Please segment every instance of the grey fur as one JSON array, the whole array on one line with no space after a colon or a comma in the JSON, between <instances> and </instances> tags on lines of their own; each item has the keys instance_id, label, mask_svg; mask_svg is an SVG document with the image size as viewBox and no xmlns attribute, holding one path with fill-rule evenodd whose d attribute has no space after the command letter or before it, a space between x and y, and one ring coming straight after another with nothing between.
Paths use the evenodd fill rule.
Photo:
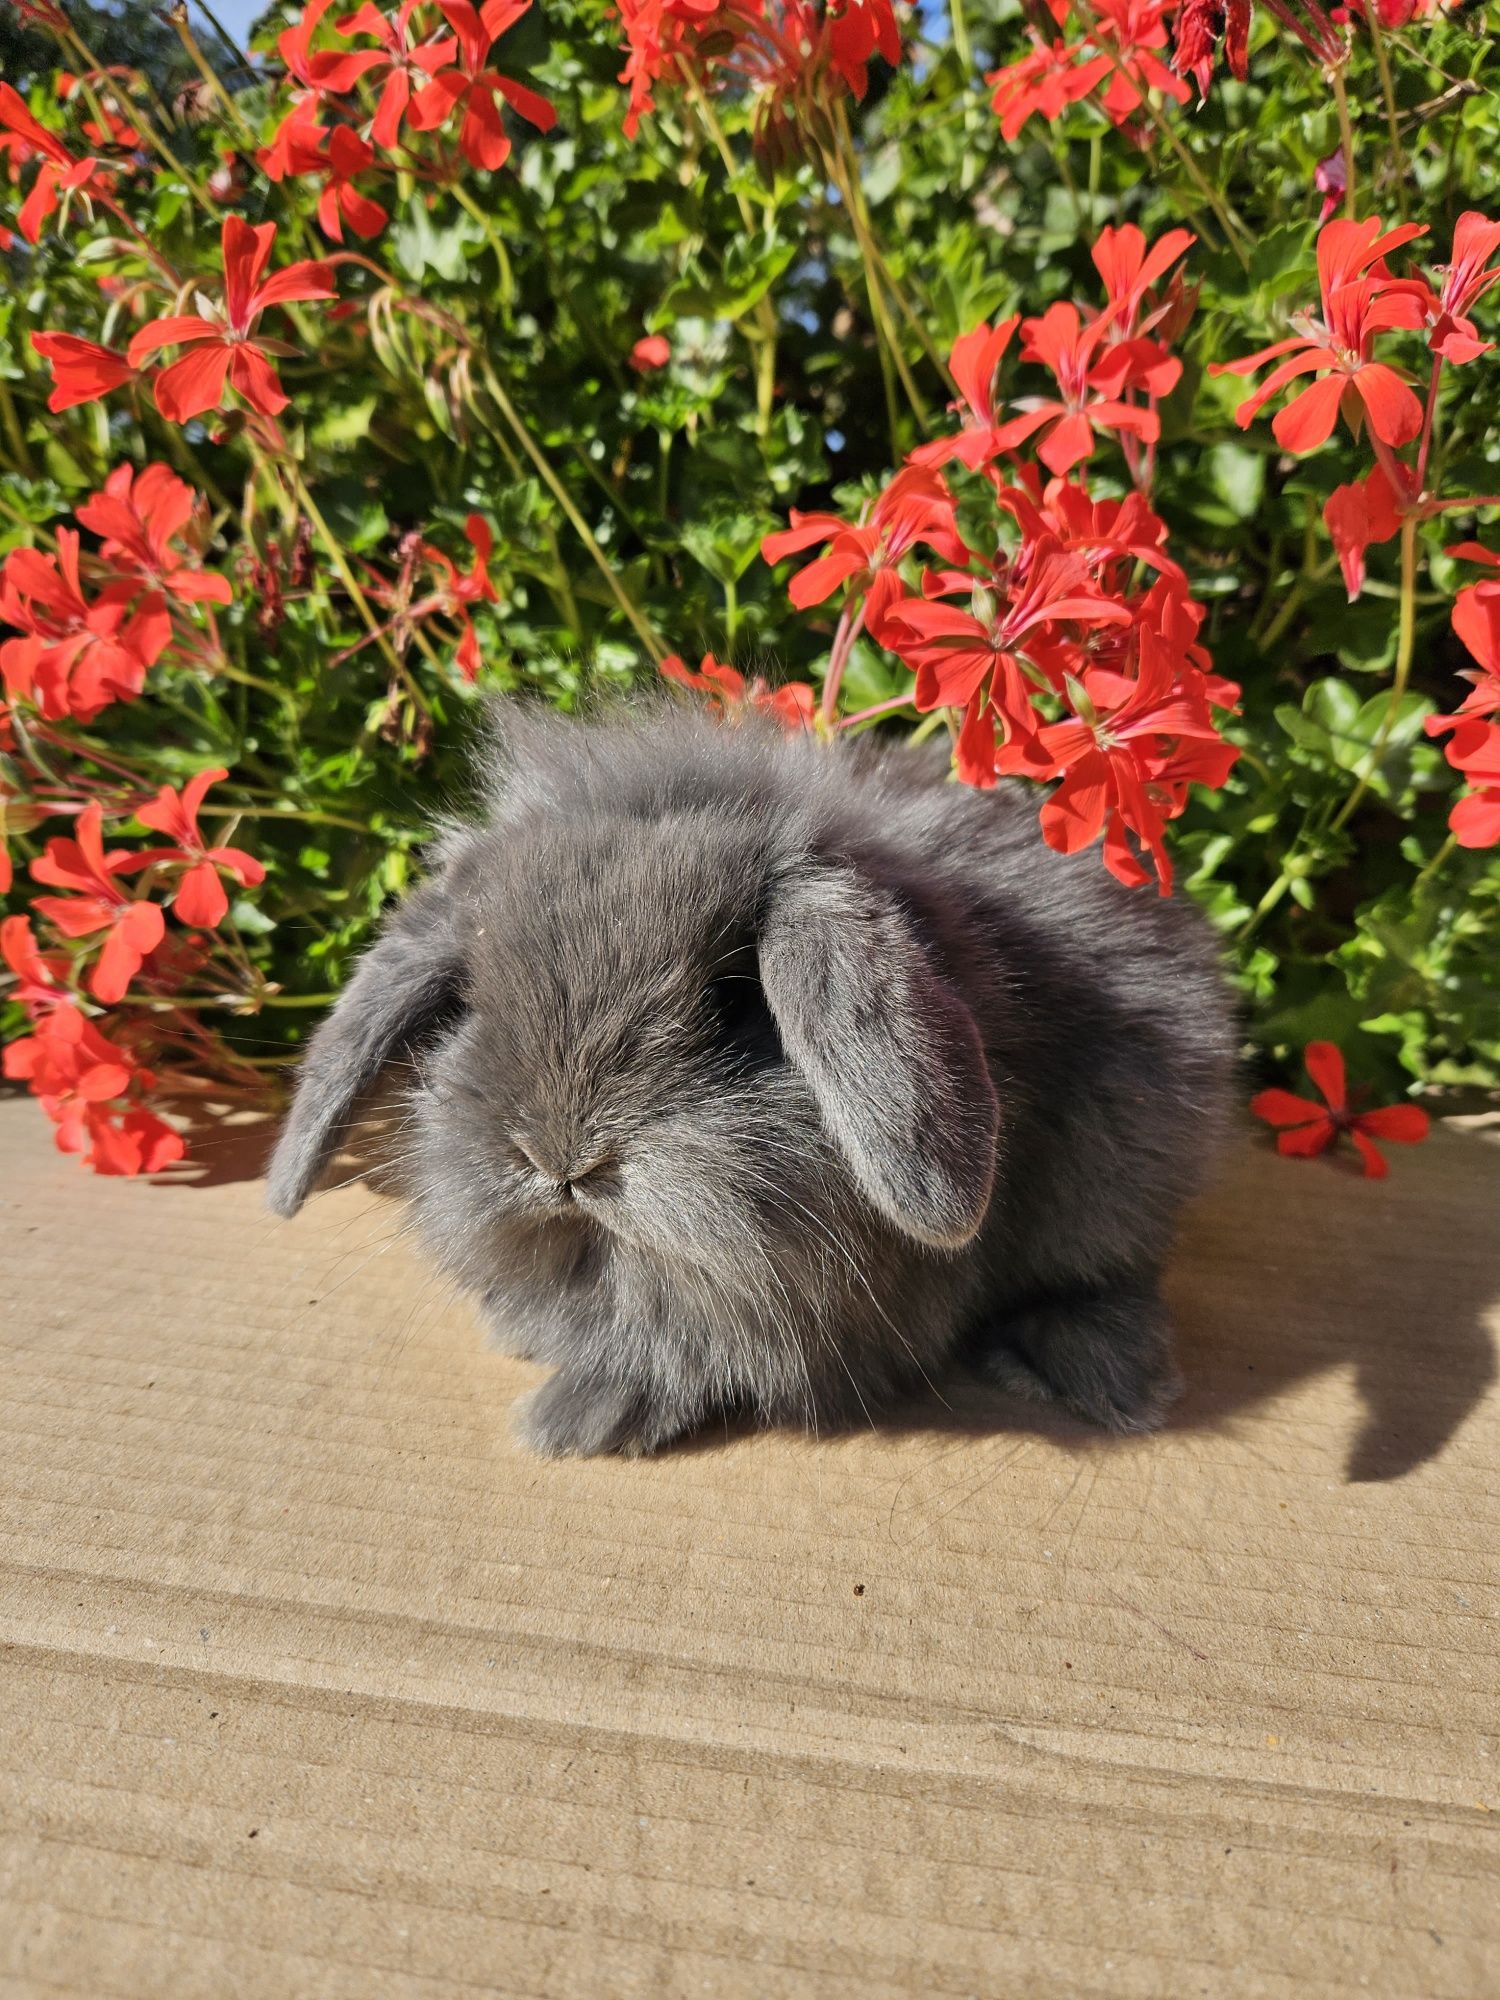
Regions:
<instances>
[{"instance_id":1,"label":"grey fur","mask_svg":"<svg viewBox=\"0 0 1500 2000\"><path fill-rule=\"evenodd\" d=\"M863 1417L965 1353L1007 1380L1044 1384L1082 1413L1122 1431L1158 1423L1174 1387L1168 1321L1155 1284L1183 1200L1200 1186L1226 1122L1235 1046L1232 1015L1209 930L1188 905L1114 884L1092 856L1064 860L1041 844L1030 798L955 786L929 753L817 742L651 706L585 723L501 708L486 824L447 837L433 878L398 910L312 1045L271 1173L271 1206L294 1214L337 1144L359 1093L402 1046L420 1053L408 1165L415 1204L438 1261L481 1301L498 1341L557 1370L524 1409L523 1435L544 1452L650 1451L721 1413L821 1426Z\"/></svg>"}]
</instances>

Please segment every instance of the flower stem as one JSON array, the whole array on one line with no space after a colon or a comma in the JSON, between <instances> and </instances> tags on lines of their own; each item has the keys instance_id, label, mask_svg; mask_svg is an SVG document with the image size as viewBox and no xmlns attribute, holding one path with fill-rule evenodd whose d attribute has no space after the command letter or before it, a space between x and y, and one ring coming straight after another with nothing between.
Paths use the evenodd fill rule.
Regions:
<instances>
[{"instance_id":1,"label":"flower stem","mask_svg":"<svg viewBox=\"0 0 1500 2000\"><path fill-rule=\"evenodd\" d=\"M1422 894L1433 878L1456 850L1457 844L1455 836L1450 833L1445 840L1415 878L1412 884L1411 893L1414 898Z\"/></svg>"},{"instance_id":2,"label":"flower stem","mask_svg":"<svg viewBox=\"0 0 1500 2000\"><path fill-rule=\"evenodd\" d=\"M390 642L351 568L341 544L319 509L295 460L288 455L279 462L285 468L297 499L332 561L345 590L377 644L418 710L430 719L431 711L426 699L407 666Z\"/></svg>"},{"instance_id":3,"label":"flower stem","mask_svg":"<svg viewBox=\"0 0 1500 2000\"><path fill-rule=\"evenodd\" d=\"M1364 11L1380 76L1391 146L1390 163L1393 172L1398 205L1403 221L1408 217L1408 171L1401 139L1392 73L1383 29L1378 18L1378 7L1369 0L1364 0Z\"/></svg>"},{"instance_id":4,"label":"flower stem","mask_svg":"<svg viewBox=\"0 0 1500 2000\"><path fill-rule=\"evenodd\" d=\"M485 388L593 559L622 613L640 638L654 665L659 666L666 652L648 620L624 588L573 499L499 381L487 356L481 361L481 373Z\"/></svg>"},{"instance_id":5,"label":"flower stem","mask_svg":"<svg viewBox=\"0 0 1500 2000\"><path fill-rule=\"evenodd\" d=\"M1399 626L1396 662L1389 701L1365 768L1354 789L1332 822L1332 830L1337 831L1345 825L1367 792L1385 747L1396 725L1410 674L1414 647L1417 561L1417 518L1409 514L1402 522L1400 547L1401 572Z\"/></svg>"},{"instance_id":6,"label":"flower stem","mask_svg":"<svg viewBox=\"0 0 1500 2000\"><path fill-rule=\"evenodd\" d=\"M829 666L825 678L819 710L820 723L825 730L831 725L835 714L842 680L852 648L863 626L866 608L862 602L858 611L853 617L847 607L842 614L830 652Z\"/></svg>"},{"instance_id":7,"label":"flower stem","mask_svg":"<svg viewBox=\"0 0 1500 2000\"><path fill-rule=\"evenodd\" d=\"M1351 220L1357 216L1356 179L1353 134L1343 73L1335 67L1329 73L1337 111L1345 170L1345 218Z\"/></svg>"}]
</instances>

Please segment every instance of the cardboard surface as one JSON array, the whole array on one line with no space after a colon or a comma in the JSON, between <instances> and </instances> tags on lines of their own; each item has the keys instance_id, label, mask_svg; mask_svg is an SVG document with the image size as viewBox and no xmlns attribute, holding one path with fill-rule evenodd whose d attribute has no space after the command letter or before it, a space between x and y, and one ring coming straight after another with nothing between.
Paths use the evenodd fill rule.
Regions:
<instances>
[{"instance_id":1,"label":"cardboard surface","mask_svg":"<svg viewBox=\"0 0 1500 2000\"><path fill-rule=\"evenodd\" d=\"M295 1225L266 1219L253 1178L257 1135L211 1133L198 1186L95 1181L58 1156L30 1104L0 1100L0 1710L0 1994L447 2000L453 1995L1044 1996L1407 1994L1430 2000L1500 1994L1500 1390L1500 1151L1489 1134L1443 1129L1378 1185L1245 1146L1194 1220L1172 1278L1190 1392L1165 1435L1122 1443L968 1387L874 1435L710 1438L652 1463L541 1464L511 1443L507 1409L538 1372L483 1351L470 1316L427 1273L392 1203L358 1184L322 1196Z\"/></svg>"}]
</instances>

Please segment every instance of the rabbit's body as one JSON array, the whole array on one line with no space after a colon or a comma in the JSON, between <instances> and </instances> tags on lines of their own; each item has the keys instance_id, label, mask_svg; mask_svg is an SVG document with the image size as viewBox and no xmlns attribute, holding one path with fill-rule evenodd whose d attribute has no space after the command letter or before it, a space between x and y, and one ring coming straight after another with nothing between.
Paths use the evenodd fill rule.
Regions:
<instances>
[{"instance_id":1,"label":"rabbit's body","mask_svg":"<svg viewBox=\"0 0 1500 2000\"><path fill-rule=\"evenodd\" d=\"M945 783L943 763L905 748L878 754L657 709L596 724L510 716L487 825L446 839L439 872L397 912L315 1043L272 1173L272 1204L288 1214L300 1204L360 1091L398 1046L420 1053L411 1180L425 1232L444 1268L481 1299L499 1342L558 1371L530 1403L525 1429L543 1450L651 1449L721 1411L817 1425L860 1418L969 1350L1005 1379L1050 1388L1099 1420L1124 1429L1157 1421L1172 1386L1168 1331L1155 1280L1183 1199L1199 1186L1224 1124L1233 1058L1232 1017L1208 929L1188 906L1115 884L1091 858L1059 858L1041 843L1030 799Z\"/></svg>"}]
</instances>

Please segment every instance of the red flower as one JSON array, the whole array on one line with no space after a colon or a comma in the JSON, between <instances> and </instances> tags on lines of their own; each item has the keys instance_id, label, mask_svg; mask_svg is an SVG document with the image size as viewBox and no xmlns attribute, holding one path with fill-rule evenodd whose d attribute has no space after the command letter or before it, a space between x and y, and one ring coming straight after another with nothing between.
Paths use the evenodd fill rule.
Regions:
<instances>
[{"instance_id":1,"label":"red flower","mask_svg":"<svg viewBox=\"0 0 1500 2000\"><path fill-rule=\"evenodd\" d=\"M1025 546L1016 561L996 581L998 594L957 573L925 582L927 597L903 599L892 607L884 622L884 640L916 674L915 705L922 712L941 706L964 706L968 739L960 772L968 782L992 784L996 774L994 748L996 720L1003 726L1007 744L1018 751L1033 742L1038 720L1032 708L1032 689L1020 656L1064 621L1089 626L1131 623L1130 610L1101 593L1086 558L1046 535ZM932 592L969 590L970 610L936 600ZM988 757L978 754L987 739Z\"/></svg>"},{"instance_id":2,"label":"red flower","mask_svg":"<svg viewBox=\"0 0 1500 2000\"><path fill-rule=\"evenodd\" d=\"M268 307L335 297L330 266L306 260L265 276L277 232L274 222L253 227L238 216L228 216L222 225L224 300L212 319L203 315L175 315L153 321L136 333L127 350L132 367L165 346L191 345L194 349L157 375L154 386L157 408L170 421L182 423L222 404L226 379L252 409L272 417L288 405L264 343L252 338L258 319Z\"/></svg>"},{"instance_id":3,"label":"red flower","mask_svg":"<svg viewBox=\"0 0 1500 2000\"><path fill-rule=\"evenodd\" d=\"M152 1113L140 1107L114 1111L107 1108L135 1085L148 1085L153 1079L137 1066L130 1052L107 1040L73 1003L65 1003L49 1015L36 1034L11 1043L4 1051L4 1075L26 1082L56 1126L56 1145L62 1152L84 1154L96 1172L121 1175L156 1172L185 1155L183 1138Z\"/></svg>"},{"instance_id":4,"label":"red flower","mask_svg":"<svg viewBox=\"0 0 1500 2000\"><path fill-rule=\"evenodd\" d=\"M1147 625L1139 634L1139 664L1135 677L1092 666L1067 687L1073 715L1041 729L1027 769L1034 775L1064 780L1042 809L1040 826L1049 845L1066 854L1078 852L1104 833L1104 864L1123 882L1137 887L1150 878L1130 847L1127 835L1133 833L1151 857L1163 896L1171 892L1172 868L1164 846L1164 823L1183 809L1188 783L1222 786L1240 752L1219 737L1199 675L1183 672L1170 644Z\"/></svg>"},{"instance_id":5,"label":"red flower","mask_svg":"<svg viewBox=\"0 0 1500 2000\"><path fill-rule=\"evenodd\" d=\"M1091 258L1104 285L1111 332L1129 336L1137 330L1136 317L1146 294L1196 242L1196 236L1184 229L1169 230L1153 245L1149 245L1142 231L1132 224L1105 227L1091 249ZM1158 320L1159 313L1149 315L1146 331Z\"/></svg>"},{"instance_id":6,"label":"red flower","mask_svg":"<svg viewBox=\"0 0 1500 2000\"><path fill-rule=\"evenodd\" d=\"M259 885L266 877L263 865L240 848L205 845L197 817L208 788L229 774L223 767L197 772L178 794L170 785L162 786L153 802L138 809L137 817L147 826L166 835L174 844L173 848L149 850L132 861L135 868L161 861L188 863L187 868L177 884L173 905L176 916L186 926L215 929L227 913L229 904L218 872L222 869L247 888Z\"/></svg>"},{"instance_id":7,"label":"red flower","mask_svg":"<svg viewBox=\"0 0 1500 2000\"><path fill-rule=\"evenodd\" d=\"M493 549L493 535L487 520L475 512L466 517L465 532L475 555L469 572L460 574L455 563L444 551L425 541L419 544L420 553L438 569L443 580L436 602L429 600L429 609L442 611L458 620L462 635L454 658L467 680L475 680L481 663L481 653L467 607L476 602L497 602L497 595L487 569Z\"/></svg>"},{"instance_id":8,"label":"red flower","mask_svg":"<svg viewBox=\"0 0 1500 2000\"><path fill-rule=\"evenodd\" d=\"M1428 734L1435 736L1455 728L1461 719L1500 714L1500 577L1489 578L1458 591L1450 619L1455 632L1478 663L1480 671L1465 670L1460 677L1472 683L1471 691L1454 715L1428 717L1424 726ZM1449 555L1500 568L1500 556L1476 543L1463 543L1447 549Z\"/></svg>"},{"instance_id":9,"label":"red flower","mask_svg":"<svg viewBox=\"0 0 1500 2000\"><path fill-rule=\"evenodd\" d=\"M22 237L30 244L37 244L44 222L59 206L59 190L69 192L88 184L99 163L93 158L75 159L55 136L34 119L14 87L0 81L0 125L6 136L0 136L0 154L10 153L14 172L29 155L41 157L41 168L17 219Z\"/></svg>"},{"instance_id":10,"label":"red flower","mask_svg":"<svg viewBox=\"0 0 1500 2000\"><path fill-rule=\"evenodd\" d=\"M1082 100L1114 67L1111 57L1100 52L1085 56L1085 45L1055 39L1050 43L1037 42L1028 55L985 74L985 82L993 86L991 104L1006 141L1014 141L1032 115L1038 115L1050 124L1071 104Z\"/></svg>"},{"instance_id":11,"label":"red flower","mask_svg":"<svg viewBox=\"0 0 1500 2000\"><path fill-rule=\"evenodd\" d=\"M1046 432L1037 453L1049 470L1062 475L1092 454L1095 428L1129 432L1145 443L1155 443L1161 430L1156 410L1123 400L1124 392L1142 387L1153 398L1169 393L1180 376L1182 364L1150 340L1126 340L1105 344L1113 315L1107 312L1084 324L1075 305L1059 301L1040 317L1023 322L1023 360L1040 362L1055 376L1061 395L1056 399L1018 398L1017 407L1026 413L1002 427L1005 448L1012 448L1042 429Z\"/></svg>"},{"instance_id":12,"label":"red flower","mask_svg":"<svg viewBox=\"0 0 1500 2000\"><path fill-rule=\"evenodd\" d=\"M411 104L410 123L422 132L441 126L459 103L465 108L458 142L468 162L479 169L495 170L505 163L511 149L501 113L502 102L542 132L550 131L556 122L555 108L538 93L485 65L492 45L529 9L530 0L486 0L478 10L470 0L437 0L441 11L457 37L462 66L439 71L418 93Z\"/></svg>"},{"instance_id":13,"label":"red flower","mask_svg":"<svg viewBox=\"0 0 1500 2000\"><path fill-rule=\"evenodd\" d=\"M358 52L347 60L357 65L372 89L379 83L380 96L370 133L376 145L385 151L397 145L401 124L407 117L412 96L438 71L450 64L458 48L452 37L413 44L409 24L415 9L424 0L403 0L395 16L388 17L367 1L338 22L339 32L346 36L361 34L373 37L381 45L379 50Z\"/></svg>"},{"instance_id":14,"label":"red flower","mask_svg":"<svg viewBox=\"0 0 1500 2000\"><path fill-rule=\"evenodd\" d=\"M641 373L651 372L667 365L671 357L671 344L663 334L646 335L637 340L632 348L629 359L632 368Z\"/></svg>"},{"instance_id":15,"label":"red flower","mask_svg":"<svg viewBox=\"0 0 1500 2000\"><path fill-rule=\"evenodd\" d=\"M106 854L102 841L102 806L96 801L85 808L76 821L77 839L56 837L48 841L44 856L30 864L31 875L39 882L77 892L67 897L34 897L33 908L70 938L109 932L88 984L91 994L110 1005L122 998L146 957L161 943L165 929L162 909L149 901L127 899L116 878L148 864L149 858L121 849Z\"/></svg>"},{"instance_id":16,"label":"red flower","mask_svg":"<svg viewBox=\"0 0 1500 2000\"><path fill-rule=\"evenodd\" d=\"M960 397L948 407L965 418L958 434L921 445L908 454L910 464L934 468L955 457L973 471L987 464L1005 449L997 395L996 372L1020 321L1019 314L991 326L983 323L955 340L949 356L949 367Z\"/></svg>"},{"instance_id":17,"label":"red flower","mask_svg":"<svg viewBox=\"0 0 1500 2000\"><path fill-rule=\"evenodd\" d=\"M1450 263L1447 267L1437 315L1430 337L1432 351L1458 366L1488 351L1493 343L1481 341L1468 314L1473 305L1500 280L1500 271L1487 268L1500 243L1500 224L1475 211L1465 211L1456 224Z\"/></svg>"},{"instance_id":18,"label":"red flower","mask_svg":"<svg viewBox=\"0 0 1500 2000\"><path fill-rule=\"evenodd\" d=\"M671 653L661 661L659 670L663 677L681 686L705 694L718 703L727 715L750 707L774 716L786 729L793 730L812 726L815 703L814 691L808 683L790 682L772 690L760 677L749 681L734 668L716 661L711 654L705 653L696 671L688 669L680 657Z\"/></svg>"},{"instance_id":19,"label":"red flower","mask_svg":"<svg viewBox=\"0 0 1500 2000\"><path fill-rule=\"evenodd\" d=\"M125 357L100 345L63 332L45 331L30 335L32 347L51 366L55 385L48 399L48 410L57 413L93 401L133 378L137 371Z\"/></svg>"},{"instance_id":20,"label":"red flower","mask_svg":"<svg viewBox=\"0 0 1500 2000\"><path fill-rule=\"evenodd\" d=\"M227 606L233 597L226 577L200 569L193 548L181 553L170 544L191 526L200 502L190 487L163 465L156 462L137 472L128 463L110 473L102 490L77 509L78 522L102 539L101 557L129 575L185 602L211 602Z\"/></svg>"},{"instance_id":21,"label":"red flower","mask_svg":"<svg viewBox=\"0 0 1500 2000\"><path fill-rule=\"evenodd\" d=\"M1387 475L1378 465L1364 479L1338 486L1324 505L1323 516L1341 564L1350 602L1360 595L1365 575L1365 553L1369 545L1388 542L1399 530L1401 518Z\"/></svg>"},{"instance_id":22,"label":"red flower","mask_svg":"<svg viewBox=\"0 0 1500 2000\"><path fill-rule=\"evenodd\" d=\"M277 40L277 51L291 76L312 96L341 95L351 91L362 76L382 60L376 51L313 50L311 45L318 27L334 0L308 0L295 27L284 30ZM337 23L340 34L354 33L354 16ZM304 107L298 105L291 115L296 118Z\"/></svg>"},{"instance_id":23,"label":"red flower","mask_svg":"<svg viewBox=\"0 0 1500 2000\"><path fill-rule=\"evenodd\" d=\"M1335 1144L1341 1134L1347 1135L1361 1157L1365 1178L1386 1178L1389 1166L1373 1141L1416 1143L1426 1138L1429 1130L1429 1115L1417 1105L1406 1103L1364 1112L1355 1112L1348 1107L1344 1058L1335 1044L1317 1040L1307 1045L1304 1058L1308 1075L1325 1100L1321 1104L1278 1088L1261 1092L1251 1101L1251 1113L1277 1128L1277 1151L1286 1156L1309 1157L1323 1152Z\"/></svg>"},{"instance_id":24,"label":"red flower","mask_svg":"<svg viewBox=\"0 0 1500 2000\"><path fill-rule=\"evenodd\" d=\"M1500 844L1500 727L1479 717L1459 718L1444 752L1450 765L1462 773L1471 789L1450 811L1449 826L1458 844L1468 849L1482 849Z\"/></svg>"},{"instance_id":25,"label":"red flower","mask_svg":"<svg viewBox=\"0 0 1500 2000\"><path fill-rule=\"evenodd\" d=\"M1308 373L1320 377L1279 412L1272 425L1276 438L1288 452L1306 453L1324 444L1341 411L1355 433L1363 416L1383 443L1398 448L1414 439L1422 428L1422 404L1394 368L1371 357L1374 338L1381 332L1422 326L1432 294L1423 282L1395 280L1384 266L1385 253L1425 232L1422 225L1406 224L1384 233L1377 217L1356 222L1341 220L1327 224L1320 233L1317 250L1323 313L1323 322L1238 361L1211 365L1210 374L1249 375L1270 359L1286 356L1236 413L1236 424L1246 429L1260 408L1292 380Z\"/></svg>"},{"instance_id":26,"label":"red flower","mask_svg":"<svg viewBox=\"0 0 1500 2000\"><path fill-rule=\"evenodd\" d=\"M61 528L56 557L25 547L12 550L0 566L0 619L18 628L22 635L0 644L0 671L10 696L34 699L49 720L69 716L89 722L114 700L132 700L141 692L146 674L170 642L172 628L164 597L156 590L141 596L138 580L110 583L90 602L84 593L79 570L80 538L75 530Z\"/></svg>"},{"instance_id":27,"label":"red flower","mask_svg":"<svg viewBox=\"0 0 1500 2000\"><path fill-rule=\"evenodd\" d=\"M924 543L945 562L963 565L970 556L958 533L954 501L940 475L913 464L895 475L863 521L853 525L832 514L791 512L789 529L766 536L761 545L761 557L770 564L824 542L827 551L793 575L788 587L791 602L800 610L827 599L836 589L849 586L863 595L866 628L878 640L887 610L903 594L898 565L917 543Z\"/></svg>"},{"instance_id":28,"label":"red flower","mask_svg":"<svg viewBox=\"0 0 1500 2000\"><path fill-rule=\"evenodd\" d=\"M1250 0L1183 0L1176 17L1173 67L1180 75L1191 75L1196 81L1201 102L1206 99L1218 49L1222 41L1225 64L1236 79L1244 81L1248 72L1248 39L1251 16Z\"/></svg>"},{"instance_id":29,"label":"red flower","mask_svg":"<svg viewBox=\"0 0 1500 2000\"><path fill-rule=\"evenodd\" d=\"M15 915L0 921L0 954L16 978L9 996L24 1007L33 1019L68 1001L69 997L63 988L67 962L61 955L40 953L32 934L30 919L24 915Z\"/></svg>"},{"instance_id":30,"label":"red flower","mask_svg":"<svg viewBox=\"0 0 1500 2000\"><path fill-rule=\"evenodd\" d=\"M1099 104L1114 127L1122 126L1140 110L1148 90L1155 89L1179 104L1187 102L1190 92L1153 51L1166 48L1168 38L1164 18L1173 0L1094 0L1092 38L1109 52L1110 69L1108 86Z\"/></svg>"},{"instance_id":31,"label":"red flower","mask_svg":"<svg viewBox=\"0 0 1500 2000\"><path fill-rule=\"evenodd\" d=\"M319 176L326 180L316 209L320 228L334 241L342 242L345 221L357 235L368 239L378 234L388 220L387 211L375 200L354 187L354 177L372 167L375 157L373 147L348 125L329 128L318 123L306 103L282 121L271 146L261 151L257 160L274 182L288 177Z\"/></svg>"}]
</instances>

